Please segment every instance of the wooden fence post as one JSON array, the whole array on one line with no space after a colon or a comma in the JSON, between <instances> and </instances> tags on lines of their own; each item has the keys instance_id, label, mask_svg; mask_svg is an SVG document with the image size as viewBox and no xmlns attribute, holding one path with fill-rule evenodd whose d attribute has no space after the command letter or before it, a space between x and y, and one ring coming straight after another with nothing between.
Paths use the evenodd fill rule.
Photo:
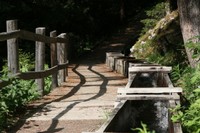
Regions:
<instances>
[{"instance_id":1,"label":"wooden fence post","mask_svg":"<svg viewBox=\"0 0 200 133\"><path fill-rule=\"evenodd\" d=\"M36 46L35 61L36 59L35 66L35 71L39 71L44 70L45 58L45 43L36 41ZM44 94L44 78L40 78L42 79L36 79L37 86L38 88L38 92L40 96L43 96ZM38 27L40 28L36 28L36 34L46 35L45 34L45 28L43 27Z\"/></svg>"},{"instance_id":2,"label":"wooden fence post","mask_svg":"<svg viewBox=\"0 0 200 133\"><path fill-rule=\"evenodd\" d=\"M57 47L56 43L52 43L50 44L51 54L51 67L58 65L57 54ZM57 75L58 77L58 72L57 72L53 74L52 77L52 88L54 88L58 87L58 80ZM50 37L56 37L56 33L57 35L56 31L52 31L51 33L50 31Z\"/></svg>"},{"instance_id":3,"label":"wooden fence post","mask_svg":"<svg viewBox=\"0 0 200 133\"><path fill-rule=\"evenodd\" d=\"M13 74L17 73L18 71L19 73L19 58L17 38L15 38L7 40L7 54L8 58L7 56L8 62L8 70ZM18 29L18 27L17 20L9 20L5 23L7 24L7 32L10 32Z\"/></svg>"},{"instance_id":4,"label":"wooden fence post","mask_svg":"<svg viewBox=\"0 0 200 133\"><path fill-rule=\"evenodd\" d=\"M67 54L66 51L67 53L66 47L67 49L66 44L67 43L58 43L57 46L57 53L58 63L61 64L66 62L67 60ZM66 69L62 69L64 70L60 70L59 73L59 83L65 82L66 76ZM63 33L58 36L58 37L62 38L66 38L66 33Z\"/></svg>"},{"instance_id":5,"label":"wooden fence post","mask_svg":"<svg viewBox=\"0 0 200 133\"><path fill-rule=\"evenodd\" d=\"M70 44L69 39L69 34L66 34L66 37L65 37L67 41L66 44L66 51L65 62L67 62L68 61L69 63L69 58L70 54L69 56L70 50L70 46L69 42ZM66 77L68 77L68 64L65 70L66 70L65 74L66 72Z\"/></svg>"}]
</instances>

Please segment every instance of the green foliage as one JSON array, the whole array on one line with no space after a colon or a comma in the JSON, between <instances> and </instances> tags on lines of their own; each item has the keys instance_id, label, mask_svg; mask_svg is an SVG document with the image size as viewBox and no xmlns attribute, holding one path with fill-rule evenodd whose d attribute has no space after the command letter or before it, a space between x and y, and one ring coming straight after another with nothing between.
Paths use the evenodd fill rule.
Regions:
<instances>
[{"instance_id":1,"label":"green foliage","mask_svg":"<svg viewBox=\"0 0 200 133\"><path fill-rule=\"evenodd\" d=\"M52 76L47 76L49 77L45 77L44 81L45 83L44 94L47 94L51 91L52 87L51 88L52 82ZM46 63L45 65L45 69L48 69L48 65Z\"/></svg>"},{"instance_id":2,"label":"green foliage","mask_svg":"<svg viewBox=\"0 0 200 133\"><path fill-rule=\"evenodd\" d=\"M194 60L195 58L198 62L200 58L200 43L199 39L200 41L200 36L195 36L197 37L194 37L190 39L189 40L186 44L186 48L187 47L192 50L193 50L193 56L192 56Z\"/></svg>"},{"instance_id":3,"label":"green foliage","mask_svg":"<svg viewBox=\"0 0 200 133\"><path fill-rule=\"evenodd\" d=\"M5 87L0 90L0 131L4 128L6 128L10 123L8 122L17 110L23 107L28 103L31 101L36 99L39 98L36 88L35 80L22 80L15 78L8 77L9 72L6 64L3 68L2 72L3 74L1 78L1 80L6 81L11 81L11 84ZM31 71L34 67L33 54L29 53L26 53L21 50L20 49L19 56L19 63L20 71L22 72L26 72ZM48 94L51 90L51 76L45 78L45 85L44 94ZM48 69L48 65L45 65L45 69Z\"/></svg>"},{"instance_id":4,"label":"green foliage","mask_svg":"<svg viewBox=\"0 0 200 133\"><path fill-rule=\"evenodd\" d=\"M179 80L178 82L180 86L184 88L184 92L186 97L191 101L194 99L196 99L194 94L193 91L194 89L198 88L198 87L200 84L200 71L199 67L195 68L191 68L185 69L185 70L182 76Z\"/></svg>"},{"instance_id":5,"label":"green foliage","mask_svg":"<svg viewBox=\"0 0 200 133\"><path fill-rule=\"evenodd\" d=\"M183 109L179 106L174 110L172 111L177 112L174 116L173 114L172 121L177 122L177 121L181 122L182 126L183 126L184 132L189 133L200 133L200 127L199 129L200 125L200 99L196 99L198 100L195 100L187 110L182 110L184 111L180 110ZM197 89L192 92L196 92L199 97L200 95L200 88Z\"/></svg>"},{"instance_id":6,"label":"green foliage","mask_svg":"<svg viewBox=\"0 0 200 133\"><path fill-rule=\"evenodd\" d=\"M7 67L6 66L8 65L5 65L3 71L2 70L3 76L2 74L1 80L8 81L12 81L12 84L9 85L1 89L0 92L0 130L1 130L6 127L10 118L18 109L24 106L29 102L39 97L38 96L36 89L36 86L34 80L21 80L16 78L10 79L12 78L7 76L9 72ZM25 53L20 50L19 59L20 70L23 72L26 72L33 68L33 61L31 61L32 57L33 56L29 53Z\"/></svg>"},{"instance_id":7,"label":"green foliage","mask_svg":"<svg viewBox=\"0 0 200 133\"><path fill-rule=\"evenodd\" d=\"M175 63L175 59L174 61L175 56L174 52L167 52L164 57L163 55L162 55L158 53L152 53L147 57L147 61L152 62L159 64L166 65L171 65Z\"/></svg>"},{"instance_id":8,"label":"green foliage","mask_svg":"<svg viewBox=\"0 0 200 133\"><path fill-rule=\"evenodd\" d=\"M151 29L155 26L158 21L166 15L166 9L165 9L167 5L167 3L166 2L163 2L159 3L150 9L146 11L147 18L140 21L144 24L144 26L142 30L141 35L145 33L150 29Z\"/></svg>"},{"instance_id":9,"label":"green foliage","mask_svg":"<svg viewBox=\"0 0 200 133\"><path fill-rule=\"evenodd\" d=\"M149 131L149 128L148 130L147 125L142 122L141 123L142 128L133 128L130 130L134 131L138 131L138 133L155 133L155 131Z\"/></svg>"},{"instance_id":10,"label":"green foliage","mask_svg":"<svg viewBox=\"0 0 200 133\"><path fill-rule=\"evenodd\" d=\"M200 133L200 89L200 64L193 68L189 67L181 68L179 66L175 67L175 68L172 74L173 79L175 79L176 83L176 85L181 86L184 90L184 96L186 97L186 101L183 101L183 106L178 106L172 111L177 112L173 115L172 120L175 121L180 121L182 125L185 132L188 133ZM196 49L196 51L194 54L197 56L194 56L195 58L200 55L199 54L198 48L200 47L190 42L189 45L187 44L190 48L191 49ZM186 104L186 102L188 102L191 104Z\"/></svg>"},{"instance_id":11,"label":"green foliage","mask_svg":"<svg viewBox=\"0 0 200 133\"><path fill-rule=\"evenodd\" d=\"M177 84L178 81L181 77L183 72L181 71L183 71L179 64L178 65L174 65L171 73L171 78L174 83L176 83L175 87L176 86L180 86Z\"/></svg>"},{"instance_id":12,"label":"green foliage","mask_svg":"<svg viewBox=\"0 0 200 133\"><path fill-rule=\"evenodd\" d=\"M185 114L184 114L182 118L181 116L181 120L184 127L185 125L185 129L186 128L188 133L200 133L200 99L197 100L193 102L195 103L191 104L191 105L188 110L186 110Z\"/></svg>"},{"instance_id":13,"label":"green foliage","mask_svg":"<svg viewBox=\"0 0 200 133\"><path fill-rule=\"evenodd\" d=\"M34 59L33 61L34 57L33 54L29 53L30 52L27 53L23 52L20 48L19 53L19 68L21 72L27 72L33 69L34 69ZM6 69L5 67L4 69Z\"/></svg>"},{"instance_id":14,"label":"green foliage","mask_svg":"<svg viewBox=\"0 0 200 133\"><path fill-rule=\"evenodd\" d=\"M23 106L28 102L36 98L37 96L36 90L33 88L35 88L34 81L24 81L17 79L13 79L12 84L3 88L1 91L1 102L5 103L6 106L9 111L9 113L11 113L15 112L18 107Z\"/></svg>"}]
</instances>

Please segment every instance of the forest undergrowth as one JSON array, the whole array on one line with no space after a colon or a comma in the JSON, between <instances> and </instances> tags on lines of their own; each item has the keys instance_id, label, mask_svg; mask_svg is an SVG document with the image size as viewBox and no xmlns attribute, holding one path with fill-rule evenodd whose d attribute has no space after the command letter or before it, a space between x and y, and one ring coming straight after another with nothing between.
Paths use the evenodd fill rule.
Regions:
<instances>
[{"instance_id":1,"label":"forest undergrowth","mask_svg":"<svg viewBox=\"0 0 200 133\"><path fill-rule=\"evenodd\" d=\"M138 58L144 58L153 63L159 63L157 64L172 66L173 68L172 72L171 72L170 76L173 82L174 86L183 87L183 93L181 97L181 104L176 107L173 111L178 112L173 115L172 120L175 122L180 122L184 133L200 133L200 64L193 68L189 65L185 50L185 47L189 47L191 50L195 51L193 57L199 60L200 54L200 43L194 43L191 41L183 45L183 41L180 28L179 21L178 17L173 20L165 27L159 27L158 25L161 21L168 22L163 19L168 19L168 18L172 19L172 17L167 17L166 9L167 3L163 2L159 3L151 9L146 11L147 18L141 21L144 25L141 35L136 43L132 48L132 54ZM160 28L157 33L152 34L151 32L156 30L156 28ZM143 52L147 50L149 52Z\"/></svg>"},{"instance_id":2,"label":"forest undergrowth","mask_svg":"<svg viewBox=\"0 0 200 133\"><path fill-rule=\"evenodd\" d=\"M3 132L13 126L20 117L20 116L24 114L26 110L26 105L30 102L39 98L40 97L38 92L37 91L35 80L22 80L15 77L12 78L8 76L9 74L7 64L5 64L2 71L1 80L5 81L9 81L13 84L11 84L5 87L1 88L0 93L0 132ZM32 54L31 53L27 53L21 50L20 49L19 56L19 63L20 71L23 72L27 72L33 70L34 66L34 59ZM46 76L45 81L45 86L44 93L47 94L51 91L51 78ZM47 63L44 68L47 69Z\"/></svg>"}]
</instances>

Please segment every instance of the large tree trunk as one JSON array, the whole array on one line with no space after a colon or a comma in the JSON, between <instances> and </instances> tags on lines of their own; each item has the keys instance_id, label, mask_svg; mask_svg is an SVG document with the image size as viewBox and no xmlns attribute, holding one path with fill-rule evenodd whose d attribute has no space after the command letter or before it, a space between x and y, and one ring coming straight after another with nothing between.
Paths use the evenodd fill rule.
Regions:
<instances>
[{"instance_id":1,"label":"large tree trunk","mask_svg":"<svg viewBox=\"0 0 200 133\"><path fill-rule=\"evenodd\" d=\"M184 43L187 43L189 39L196 36L200 36L200 0L178 0L178 8L180 16L180 23L183 37L184 41ZM193 52L193 50L192 50L187 47L186 48L187 55L191 66L194 67L198 64L198 61L192 58ZM193 42L195 42L199 41L199 39L193 39Z\"/></svg>"}]
</instances>

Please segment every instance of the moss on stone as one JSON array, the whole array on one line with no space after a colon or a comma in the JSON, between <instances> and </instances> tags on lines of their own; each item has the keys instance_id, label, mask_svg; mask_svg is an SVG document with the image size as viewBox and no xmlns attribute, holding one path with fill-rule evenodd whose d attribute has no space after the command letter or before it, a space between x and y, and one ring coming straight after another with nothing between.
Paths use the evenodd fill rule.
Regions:
<instances>
[{"instance_id":1,"label":"moss on stone","mask_svg":"<svg viewBox=\"0 0 200 133\"><path fill-rule=\"evenodd\" d=\"M172 23L176 23L176 22L178 19L178 11L176 10L167 15L159 21L153 29L151 29L138 39L138 40L135 44L131 49L131 51L134 57L139 58L146 58L153 53L158 52L161 47L162 49L162 42L159 42L159 39L162 38L162 37L172 33L175 32L174 28L171 28Z\"/></svg>"}]
</instances>

